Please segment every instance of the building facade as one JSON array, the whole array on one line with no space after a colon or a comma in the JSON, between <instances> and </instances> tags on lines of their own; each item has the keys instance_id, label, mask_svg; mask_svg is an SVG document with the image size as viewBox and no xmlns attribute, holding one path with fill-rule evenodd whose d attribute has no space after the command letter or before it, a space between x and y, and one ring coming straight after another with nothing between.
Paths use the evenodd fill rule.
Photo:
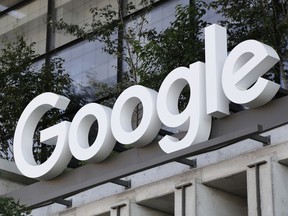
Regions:
<instances>
[{"instance_id":1,"label":"building facade","mask_svg":"<svg viewBox=\"0 0 288 216\"><path fill-rule=\"evenodd\" d=\"M277 97L266 105L253 109L245 109L222 119L214 119L209 140L171 154L163 153L155 140L146 147L130 149L98 164L88 164L82 167L68 171L52 180L40 181L23 177L13 162L0 160L0 187L1 195L13 197L33 209L32 216L129 216L166 216L170 215L181 216L207 216L211 215L228 216L259 216L263 215L272 216L288 215L288 191L287 183L288 177L287 112L288 100L286 95L278 93ZM98 41L92 42L84 38L77 38L60 31L53 31L47 20L51 16L69 23L80 25L92 22L91 7L102 7L109 4L118 12L131 1L102 0L9 0L0 2L0 37L14 40L17 32L24 33L29 42L36 42L36 51L39 55L35 61L35 65L41 64L55 56L59 56L65 59L65 68L76 83L87 84L89 76L100 82L115 83L119 81L123 65L116 57L103 52L103 44ZM185 5L190 4L189 0L156 0L146 16L148 26L160 31L168 27L170 22L175 19L175 8L177 4ZM203 18L213 23L217 16L211 12ZM127 26L131 25L130 14L126 14ZM139 6L139 0L134 0L132 2ZM136 10L134 15L140 12Z\"/></svg>"}]
</instances>

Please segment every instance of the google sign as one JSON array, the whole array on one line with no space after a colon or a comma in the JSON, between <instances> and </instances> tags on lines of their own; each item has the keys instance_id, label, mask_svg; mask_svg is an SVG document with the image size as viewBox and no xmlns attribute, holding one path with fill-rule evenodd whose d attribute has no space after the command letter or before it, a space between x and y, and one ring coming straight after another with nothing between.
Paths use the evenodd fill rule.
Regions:
<instances>
[{"instance_id":1,"label":"google sign","mask_svg":"<svg viewBox=\"0 0 288 216\"><path fill-rule=\"evenodd\" d=\"M139 85L132 86L121 93L112 109L96 103L87 104L78 111L71 122L64 121L40 132L40 142L56 146L54 151L47 161L41 164L37 164L33 156L32 148L34 132L38 123L46 112L53 108L65 110L69 103L68 98L52 93L41 94L30 102L23 112L17 125L14 137L14 156L17 167L26 177L48 180L53 178L62 173L71 159L72 155L79 160L97 163L103 161L112 151L116 142L135 147L142 147L149 144L157 135L162 125L187 132L184 138L180 140L167 134L159 142L161 149L168 154L188 147L194 144L208 140L211 131L212 117L222 118L229 115L229 101L251 108L261 106L270 101L278 91L280 85L260 77L279 61L279 57L275 50L269 46L254 40L247 40L237 46L227 55L227 36L226 29L215 24L205 28L205 63L198 62L191 64L189 68L179 67L170 72L161 85L159 92ZM184 111L179 112L178 105L178 98L186 84L190 87L190 97L189 102ZM137 129L132 129L131 120L133 111L140 102L143 107L143 117ZM88 134L91 126L96 119L98 123L98 133L94 143L90 146L88 142Z\"/></svg>"}]
</instances>

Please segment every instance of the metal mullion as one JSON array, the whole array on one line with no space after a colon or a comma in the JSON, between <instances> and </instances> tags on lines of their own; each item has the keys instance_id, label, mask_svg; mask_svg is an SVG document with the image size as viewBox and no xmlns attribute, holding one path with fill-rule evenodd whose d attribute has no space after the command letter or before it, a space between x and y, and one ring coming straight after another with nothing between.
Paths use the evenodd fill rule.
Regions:
<instances>
[{"instance_id":1,"label":"metal mullion","mask_svg":"<svg viewBox=\"0 0 288 216\"><path fill-rule=\"evenodd\" d=\"M52 18L54 18L55 12L55 4L54 0L48 0L47 10L47 14L46 18L47 22L46 23L46 39L45 56L45 62L46 64L50 62L51 55L50 51L52 50L52 38L54 37L54 33L52 27L49 23L48 20Z\"/></svg>"},{"instance_id":2,"label":"metal mullion","mask_svg":"<svg viewBox=\"0 0 288 216\"><path fill-rule=\"evenodd\" d=\"M121 82L122 81L123 73L123 56L124 38L124 23L123 19L124 15L124 8L126 1L124 0L119 0L118 11L118 18L120 22L123 21L123 23L122 24L118 26L118 36L117 53L117 83Z\"/></svg>"}]
</instances>

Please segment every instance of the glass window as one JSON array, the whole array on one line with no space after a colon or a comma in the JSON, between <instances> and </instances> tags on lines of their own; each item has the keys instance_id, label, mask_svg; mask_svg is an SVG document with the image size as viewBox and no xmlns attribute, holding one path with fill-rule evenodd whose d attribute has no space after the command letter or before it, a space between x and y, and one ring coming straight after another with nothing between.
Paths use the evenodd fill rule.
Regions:
<instances>
[{"instance_id":1,"label":"glass window","mask_svg":"<svg viewBox=\"0 0 288 216\"><path fill-rule=\"evenodd\" d=\"M45 62L45 60L43 59L41 59L39 60L35 62L34 62L32 66L36 69L34 70L40 70Z\"/></svg>"},{"instance_id":2,"label":"glass window","mask_svg":"<svg viewBox=\"0 0 288 216\"><path fill-rule=\"evenodd\" d=\"M80 26L84 26L84 24L91 24L92 20L92 15L90 11L90 8L96 7L98 8L102 8L108 5L108 4L112 5L112 9L118 10L118 5L117 1L113 0L59 0L55 0L56 14L56 18L59 19L63 19L65 23L71 24L75 24ZM73 40L75 37L68 34L65 34L64 31L56 31L55 34L55 48L56 48Z\"/></svg>"},{"instance_id":3,"label":"glass window","mask_svg":"<svg viewBox=\"0 0 288 216\"><path fill-rule=\"evenodd\" d=\"M169 27L171 22L175 20L175 10L177 5L189 5L189 0L172 0L174 1L169 1L162 4L161 6L154 8L148 13L147 18L151 27L156 29L158 32L164 30L168 27Z\"/></svg>"},{"instance_id":4,"label":"glass window","mask_svg":"<svg viewBox=\"0 0 288 216\"><path fill-rule=\"evenodd\" d=\"M16 38L16 34L25 34L27 38L29 43L36 42L36 46L35 46L37 54L42 54L45 52L46 40L46 30L45 19L47 15L47 0L37 0L30 3L22 7L16 9L0 17L0 40L6 37L12 40Z\"/></svg>"},{"instance_id":5,"label":"glass window","mask_svg":"<svg viewBox=\"0 0 288 216\"><path fill-rule=\"evenodd\" d=\"M117 62L117 59L110 55L102 51L103 45L99 41L93 42L84 41L62 51L57 54L57 56L62 57L65 61L64 66L66 70L70 75L73 80L77 83L87 84L90 78L98 81L107 83L116 82L117 71L115 67Z\"/></svg>"},{"instance_id":6,"label":"glass window","mask_svg":"<svg viewBox=\"0 0 288 216\"><path fill-rule=\"evenodd\" d=\"M3 11L9 8L10 7L11 7L23 1L24 0L1 0L0 3L0 11Z\"/></svg>"},{"instance_id":7,"label":"glass window","mask_svg":"<svg viewBox=\"0 0 288 216\"><path fill-rule=\"evenodd\" d=\"M131 5L135 6L135 10L128 11L130 12L127 14L132 13L145 7L149 5L153 2L154 3L160 1L158 0L128 0L127 3L127 5Z\"/></svg>"}]
</instances>

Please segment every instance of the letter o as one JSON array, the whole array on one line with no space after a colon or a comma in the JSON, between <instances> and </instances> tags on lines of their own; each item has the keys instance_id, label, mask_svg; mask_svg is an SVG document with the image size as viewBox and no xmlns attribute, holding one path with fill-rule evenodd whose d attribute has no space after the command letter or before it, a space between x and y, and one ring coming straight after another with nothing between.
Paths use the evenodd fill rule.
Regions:
<instances>
[{"instance_id":1,"label":"letter o","mask_svg":"<svg viewBox=\"0 0 288 216\"><path fill-rule=\"evenodd\" d=\"M110 123L111 115L111 109L102 105L94 103L90 103L82 107L75 115L71 124L69 136L69 143L70 149L74 157L79 160L88 160L92 162L99 162L105 159L112 151L115 145L116 141L112 134ZM93 144L89 147L88 137L89 131L91 126L96 119L98 123L98 133L96 138Z\"/></svg>"},{"instance_id":2,"label":"letter o","mask_svg":"<svg viewBox=\"0 0 288 216\"><path fill-rule=\"evenodd\" d=\"M156 106L157 98L158 93L154 90L138 85L130 87L121 93L114 105L111 118L111 126L112 132L114 136L120 143L128 145L133 145L136 147L140 147L144 146L148 144L155 138L159 131L161 126L161 123L157 114ZM133 112L135 108L141 101L143 108L143 116L141 121L138 127L134 130L132 129L131 120Z\"/></svg>"}]
</instances>

